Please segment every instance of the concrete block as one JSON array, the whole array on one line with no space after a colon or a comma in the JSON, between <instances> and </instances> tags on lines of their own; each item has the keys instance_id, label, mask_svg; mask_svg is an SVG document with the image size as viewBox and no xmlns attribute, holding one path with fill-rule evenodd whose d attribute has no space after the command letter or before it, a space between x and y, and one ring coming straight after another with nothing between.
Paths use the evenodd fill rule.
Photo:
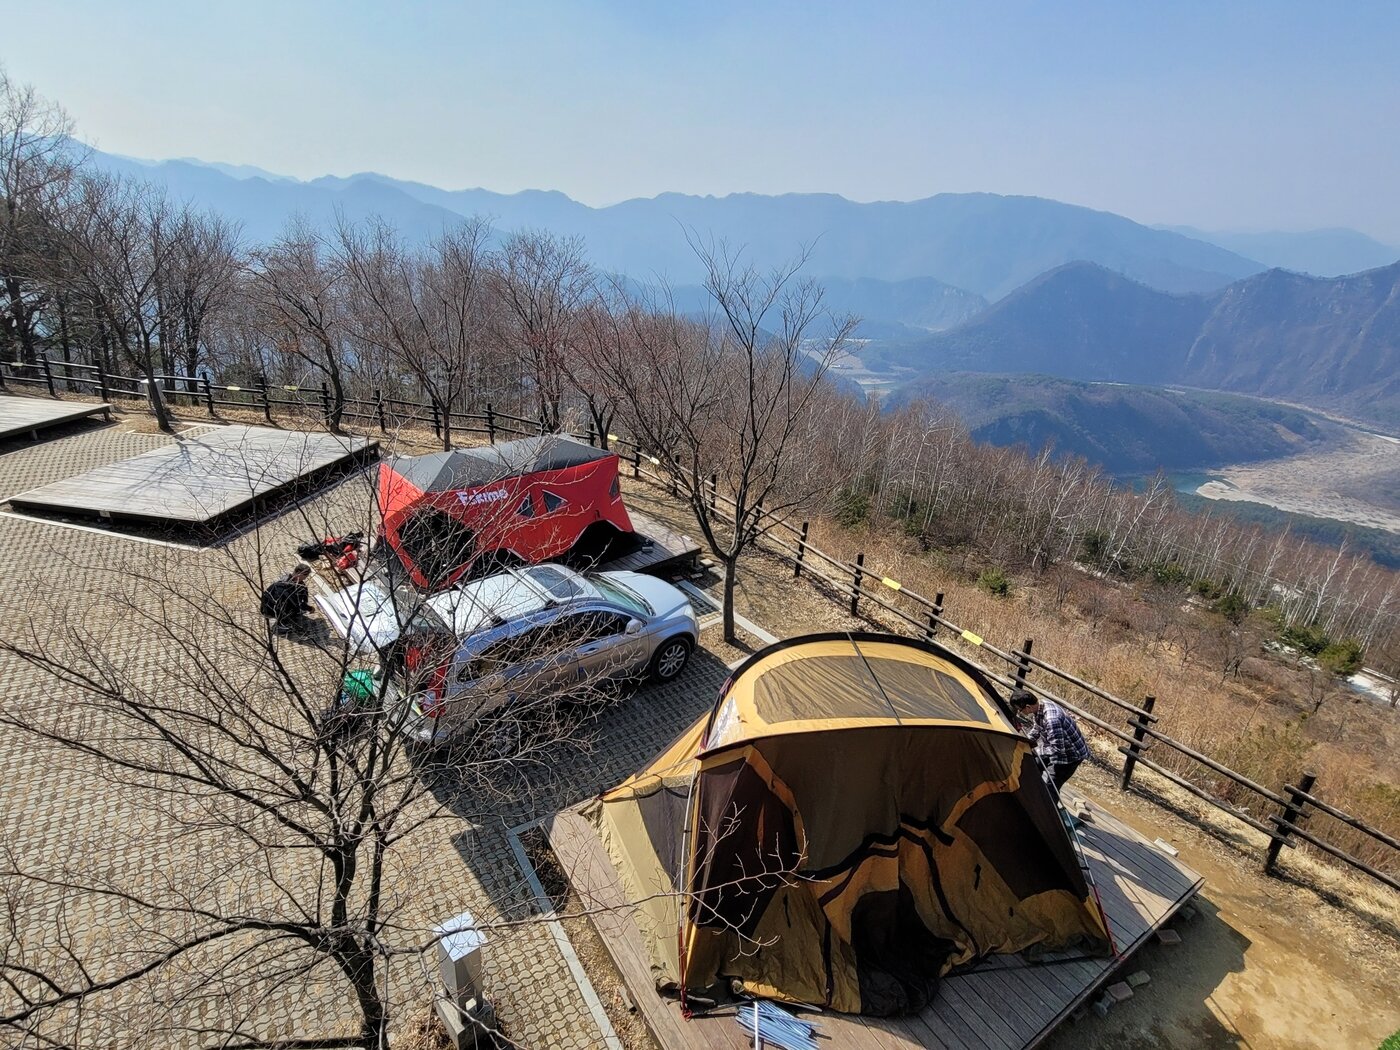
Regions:
<instances>
[{"instance_id":1,"label":"concrete block","mask_svg":"<svg viewBox=\"0 0 1400 1050\"><path fill-rule=\"evenodd\" d=\"M1154 845L1160 850L1171 857L1177 857L1179 854L1179 850L1161 838L1154 839Z\"/></svg>"},{"instance_id":2,"label":"concrete block","mask_svg":"<svg viewBox=\"0 0 1400 1050\"><path fill-rule=\"evenodd\" d=\"M1107 987L1105 991L1105 997L1110 999L1115 1003L1125 1001L1132 997L1133 993L1132 989L1127 982L1117 982Z\"/></svg>"},{"instance_id":3,"label":"concrete block","mask_svg":"<svg viewBox=\"0 0 1400 1050\"><path fill-rule=\"evenodd\" d=\"M1092 1009L1097 1016L1102 1018L1106 1017L1114 1002L1106 996L1103 996L1094 1002Z\"/></svg>"},{"instance_id":4,"label":"concrete block","mask_svg":"<svg viewBox=\"0 0 1400 1050\"><path fill-rule=\"evenodd\" d=\"M1146 971L1137 971L1127 977L1127 984L1132 988L1138 988L1149 984L1151 980L1150 974Z\"/></svg>"},{"instance_id":5,"label":"concrete block","mask_svg":"<svg viewBox=\"0 0 1400 1050\"><path fill-rule=\"evenodd\" d=\"M1191 904L1186 904L1176 913L1180 918L1188 923L1193 922L1198 918L1199 912L1195 905Z\"/></svg>"},{"instance_id":6,"label":"concrete block","mask_svg":"<svg viewBox=\"0 0 1400 1050\"><path fill-rule=\"evenodd\" d=\"M1158 943L1165 946L1175 946L1181 944L1181 936L1177 931L1170 929L1161 929L1157 931L1156 936Z\"/></svg>"}]
</instances>

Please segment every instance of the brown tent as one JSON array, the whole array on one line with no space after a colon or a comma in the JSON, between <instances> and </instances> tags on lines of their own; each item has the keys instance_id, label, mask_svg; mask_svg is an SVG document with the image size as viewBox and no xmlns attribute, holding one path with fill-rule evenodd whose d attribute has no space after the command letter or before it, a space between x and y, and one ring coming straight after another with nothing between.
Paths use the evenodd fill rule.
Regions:
<instances>
[{"instance_id":1,"label":"brown tent","mask_svg":"<svg viewBox=\"0 0 1400 1050\"><path fill-rule=\"evenodd\" d=\"M756 653L732 674L713 709L643 770L602 796L588 809L637 911L659 986L694 993L730 981L749 994L879 1015L918 1010L930 999L942 974L991 954L1074 949L1097 954L1110 949L1105 921L1087 882L1056 801L1025 738L1018 733L984 673L940 646L886 635L833 633L787 640Z\"/></svg>"}]
</instances>

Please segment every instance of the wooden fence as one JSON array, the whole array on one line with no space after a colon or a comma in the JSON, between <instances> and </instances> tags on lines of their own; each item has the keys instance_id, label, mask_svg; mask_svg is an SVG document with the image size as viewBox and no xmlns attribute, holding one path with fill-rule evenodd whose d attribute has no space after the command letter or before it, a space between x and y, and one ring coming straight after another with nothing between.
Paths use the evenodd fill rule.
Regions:
<instances>
[{"instance_id":1,"label":"wooden fence","mask_svg":"<svg viewBox=\"0 0 1400 1050\"><path fill-rule=\"evenodd\" d=\"M1090 727L1116 740L1123 762L1119 788L1128 789L1139 764L1267 837L1262 867L1272 873L1282 850L1301 841L1399 891L1400 841L1314 795L1316 776L1302 771L1297 784L1285 784L1279 793L1176 740L1158 727L1154 696L1130 702L1034 655L1034 640L1026 638L1018 649L999 645L955 623L946 612L942 592L928 599L866 565L863 552L849 563L819 549L809 541L810 522L797 524L765 511L760 518L763 547L791 562L795 578L809 577L825 585L821 590L858 616L862 605L874 606L911 631L929 640L958 640L984 656L973 661L1003 687L1027 689L1066 708ZM0 388L8 382L45 387L50 396L59 397L58 387L95 393L107 401L116 396L146 400L154 396L205 408L212 417L219 407L256 408L271 422L275 408L293 408L329 419L333 406L327 387L270 386L264 376L251 386L213 383L209 377L157 376L154 395L144 380L105 373L99 366L41 360L35 364L0 362ZM489 403L483 413L444 413L435 405L382 396L377 391L371 399L347 398L343 416L388 430L408 423L430 425L439 437L445 424L457 433L483 435L488 439L547 433L545 422L497 411ZM1244 790L1260 808L1277 808L1261 818L1233 804L1165 763L1173 756L1186 769L1203 768ZM1378 863L1363 861L1309 827L1318 816L1352 829L1373 847ZM609 434L606 443L621 450L634 478L645 478L675 488L670 479L652 470L662 462L628 439ZM734 501L720 492L712 475L706 495L712 507ZM588 433L571 435L594 444L601 438L590 424Z\"/></svg>"}]
</instances>

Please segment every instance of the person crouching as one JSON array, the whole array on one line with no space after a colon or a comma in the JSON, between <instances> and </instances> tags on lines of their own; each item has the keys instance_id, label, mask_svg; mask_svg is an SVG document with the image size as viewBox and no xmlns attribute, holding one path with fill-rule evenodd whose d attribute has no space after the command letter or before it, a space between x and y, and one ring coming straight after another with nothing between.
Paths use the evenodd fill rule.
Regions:
<instances>
[{"instance_id":1,"label":"person crouching","mask_svg":"<svg viewBox=\"0 0 1400 1050\"><path fill-rule=\"evenodd\" d=\"M305 614L312 611L307 583L311 570L309 566L299 564L286 575L268 586L261 595L260 612L274 621L274 629L281 634L307 634L313 627Z\"/></svg>"},{"instance_id":2,"label":"person crouching","mask_svg":"<svg viewBox=\"0 0 1400 1050\"><path fill-rule=\"evenodd\" d=\"M1026 725L1026 734L1033 744L1037 755L1048 770L1057 789L1063 786L1082 762L1089 757L1087 742L1074 720L1061 706L1051 701L1039 699L1028 690L1018 689L1010 696L1010 702L1020 721Z\"/></svg>"}]
</instances>

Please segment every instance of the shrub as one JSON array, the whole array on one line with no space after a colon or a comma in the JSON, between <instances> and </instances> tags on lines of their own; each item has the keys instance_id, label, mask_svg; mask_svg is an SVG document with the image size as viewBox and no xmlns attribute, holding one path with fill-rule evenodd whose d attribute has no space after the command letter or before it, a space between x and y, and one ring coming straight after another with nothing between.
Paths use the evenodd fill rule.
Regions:
<instances>
[{"instance_id":1,"label":"shrub","mask_svg":"<svg viewBox=\"0 0 1400 1050\"><path fill-rule=\"evenodd\" d=\"M1085 533L1081 541L1081 560L1096 565L1101 563L1107 554L1108 537L1107 533L1101 530L1091 530Z\"/></svg>"},{"instance_id":2,"label":"shrub","mask_svg":"<svg viewBox=\"0 0 1400 1050\"><path fill-rule=\"evenodd\" d=\"M1218 598L1213 605L1213 610L1223 616L1231 623L1237 625L1243 623L1251 609L1247 600L1237 592L1232 591Z\"/></svg>"},{"instance_id":3,"label":"shrub","mask_svg":"<svg viewBox=\"0 0 1400 1050\"><path fill-rule=\"evenodd\" d=\"M978 579L978 584L992 595L998 597L1004 597L1008 595L1010 588L1010 582L1001 569L997 567L992 567L983 571Z\"/></svg>"},{"instance_id":4,"label":"shrub","mask_svg":"<svg viewBox=\"0 0 1400 1050\"><path fill-rule=\"evenodd\" d=\"M851 528L864 523L868 520L871 508L871 501L869 495L848 489L844 489L837 493L834 502L835 517L841 526Z\"/></svg>"},{"instance_id":5,"label":"shrub","mask_svg":"<svg viewBox=\"0 0 1400 1050\"><path fill-rule=\"evenodd\" d=\"M1364 655L1364 647L1355 639L1343 639L1345 640L1329 644L1317 655L1318 663L1328 672L1339 677L1351 675L1361 668Z\"/></svg>"},{"instance_id":6,"label":"shrub","mask_svg":"<svg viewBox=\"0 0 1400 1050\"><path fill-rule=\"evenodd\" d=\"M1179 585L1185 583L1187 579L1187 572L1178 564L1172 563L1158 563L1149 567L1148 573L1156 583L1166 585Z\"/></svg>"},{"instance_id":7,"label":"shrub","mask_svg":"<svg viewBox=\"0 0 1400 1050\"><path fill-rule=\"evenodd\" d=\"M1320 628L1310 625L1284 626L1280 632L1280 639L1288 646L1300 652L1315 657L1320 655L1331 643L1331 639Z\"/></svg>"}]
</instances>

